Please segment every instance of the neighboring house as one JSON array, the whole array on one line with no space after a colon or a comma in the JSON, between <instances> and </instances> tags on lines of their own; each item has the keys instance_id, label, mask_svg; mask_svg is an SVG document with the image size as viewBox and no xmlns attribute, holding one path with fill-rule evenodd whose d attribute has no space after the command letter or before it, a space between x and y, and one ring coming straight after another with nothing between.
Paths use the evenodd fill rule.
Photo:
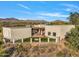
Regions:
<instances>
[{"instance_id":1,"label":"neighboring house","mask_svg":"<svg viewBox=\"0 0 79 59\"><path fill-rule=\"evenodd\" d=\"M4 43L6 39L7 39L13 42L13 43L17 40L22 39L22 43L24 38L29 38L30 37L31 38L30 41L32 42L32 37L39 37L40 38L39 41L40 41L42 37L48 37L48 42L50 38L52 38L56 39L56 43L57 42L65 38L66 33L69 32L72 28L76 28L75 27L74 25L33 25L33 26L19 27L3 27L3 39Z\"/></svg>"}]
</instances>

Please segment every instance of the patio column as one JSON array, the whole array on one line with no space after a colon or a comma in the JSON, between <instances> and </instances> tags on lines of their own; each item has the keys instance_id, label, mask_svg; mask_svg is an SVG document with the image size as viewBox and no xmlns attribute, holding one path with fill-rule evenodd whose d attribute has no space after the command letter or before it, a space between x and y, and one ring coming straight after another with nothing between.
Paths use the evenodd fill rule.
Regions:
<instances>
[{"instance_id":1,"label":"patio column","mask_svg":"<svg viewBox=\"0 0 79 59\"><path fill-rule=\"evenodd\" d=\"M3 39L4 45L6 43L5 39Z\"/></svg>"},{"instance_id":2,"label":"patio column","mask_svg":"<svg viewBox=\"0 0 79 59\"><path fill-rule=\"evenodd\" d=\"M39 30L39 36L40 34L40 28Z\"/></svg>"},{"instance_id":3,"label":"patio column","mask_svg":"<svg viewBox=\"0 0 79 59\"><path fill-rule=\"evenodd\" d=\"M49 39L51 38L48 38L48 44L50 42Z\"/></svg>"},{"instance_id":4,"label":"patio column","mask_svg":"<svg viewBox=\"0 0 79 59\"><path fill-rule=\"evenodd\" d=\"M56 44L58 42L58 38L56 38Z\"/></svg>"},{"instance_id":5,"label":"patio column","mask_svg":"<svg viewBox=\"0 0 79 59\"><path fill-rule=\"evenodd\" d=\"M22 44L23 42L23 37L22 39Z\"/></svg>"},{"instance_id":6,"label":"patio column","mask_svg":"<svg viewBox=\"0 0 79 59\"><path fill-rule=\"evenodd\" d=\"M42 30L40 31L41 33L42 36Z\"/></svg>"},{"instance_id":7,"label":"patio column","mask_svg":"<svg viewBox=\"0 0 79 59\"><path fill-rule=\"evenodd\" d=\"M30 43L32 43L32 38L30 38Z\"/></svg>"},{"instance_id":8,"label":"patio column","mask_svg":"<svg viewBox=\"0 0 79 59\"><path fill-rule=\"evenodd\" d=\"M41 38L39 38L39 43L41 43Z\"/></svg>"},{"instance_id":9,"label":"patio column","mask_svg":"<svg viewBox=\"0 0 79 59\"><path fill-rule=\"evenodd\" d=\"M13 44L15 44L15 40L13 39L12 43L13 41Z\"/></svg>"}]
</instances>

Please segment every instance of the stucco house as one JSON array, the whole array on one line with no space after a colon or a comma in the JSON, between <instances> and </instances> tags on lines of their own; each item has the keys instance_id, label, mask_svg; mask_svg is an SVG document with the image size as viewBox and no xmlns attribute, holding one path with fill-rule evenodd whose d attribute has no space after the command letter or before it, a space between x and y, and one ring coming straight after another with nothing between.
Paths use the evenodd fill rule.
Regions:
<instances>
[{"instance_id":1,"label":"stucco house","mask_svg":"<svg viewBox=\"0 0 79 59\"><path fill-rule=\"evenodd\" d=\"M13 42L14 44L16 40L22 40L23 43L23 39L26 38L30 37L30 42L32 42L32 37L39 37L39 42L41 42L41 37L48 37L48 43L50 38L54 38L56 41L57 42L65 38L66 33L69 32L72 28L76 28L75 27L74 25L33 25L33 26L19 27L3 27L3 39L4 43L6 39L7 39Z\"/></svg>"}]
</instances>

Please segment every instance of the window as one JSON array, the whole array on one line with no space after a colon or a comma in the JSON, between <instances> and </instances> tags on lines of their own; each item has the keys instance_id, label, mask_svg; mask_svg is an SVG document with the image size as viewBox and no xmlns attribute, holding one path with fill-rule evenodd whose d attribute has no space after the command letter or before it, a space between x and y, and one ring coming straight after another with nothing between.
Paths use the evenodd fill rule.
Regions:
<instances>
[{"instance_id":1,"label":"window","mask_svg":"<svg viewBox=\"0 0 79 59\"><path fill-rule=\"evenodd\" d=\"M53 32L53 36L56 36L56 32Z\"/></svg>"},{"instance_id":2,"label":"window","mask_svg":"<svg viewBox=\"0 0 79 59\"><path fill-rule=\"evenodd\" d=\"M48 32L48 35L51 35L51 32Z\"/></svg>"}]
</instances>

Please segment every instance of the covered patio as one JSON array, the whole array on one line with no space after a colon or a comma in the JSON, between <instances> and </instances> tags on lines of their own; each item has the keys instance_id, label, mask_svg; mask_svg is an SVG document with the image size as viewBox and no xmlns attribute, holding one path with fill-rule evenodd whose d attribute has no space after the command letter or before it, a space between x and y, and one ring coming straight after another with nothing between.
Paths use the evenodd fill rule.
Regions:
<instances>
[{"instance_id":1,"label":"covered patio","mask_svg":"<svg viewBox=\"0 0 79 59\"><path fill-rule=\"evenodd\" d=\"M34 27L33 29L32 27L32 37L45 37L45 28Z\"/></svg>"}]
</instances>

